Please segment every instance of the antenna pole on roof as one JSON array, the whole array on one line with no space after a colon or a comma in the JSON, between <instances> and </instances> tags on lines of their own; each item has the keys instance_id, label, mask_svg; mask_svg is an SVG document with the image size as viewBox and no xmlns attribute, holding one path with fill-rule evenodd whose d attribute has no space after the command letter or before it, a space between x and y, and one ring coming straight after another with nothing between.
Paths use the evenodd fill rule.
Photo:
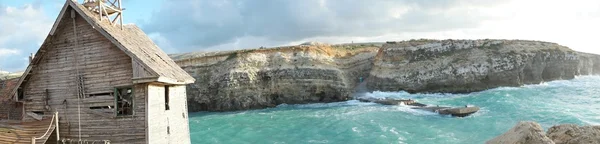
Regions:
<instances>
[{"instance_id":1,"label":"antenna pole on roof","mask_svg":"<svg viewBox=\"0 0 600 144\"><path fill-rule=\"evenodd\" d=\"M123 29L123 10L125 10L122 6L121 0L83 0L85 1L81 4L85 7L90 11L94 12L94 13L98 14L100 22L101 22L106 18L110 24L114 26L117 24L118 19L121 29Z\"/></svg>"}]
</instances>

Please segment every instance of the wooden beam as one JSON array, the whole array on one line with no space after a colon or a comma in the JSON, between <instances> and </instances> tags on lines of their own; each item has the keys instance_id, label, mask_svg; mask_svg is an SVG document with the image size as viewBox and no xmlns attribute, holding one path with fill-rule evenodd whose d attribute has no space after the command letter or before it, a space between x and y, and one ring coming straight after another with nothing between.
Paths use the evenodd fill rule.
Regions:
<instances>
[{"instance_id":1,"label":"wooden beam","mask_svg":"<svg viewBox=\"0 0 600 144\"><path fill-rule=\"evenodd\" d=\"M50 32L50 35L54 35L55 32L59 24L62 19L63 15L64 17L64 11L65 13L67 6L68 8L68 3L65 3L58 16Z\"/></svg>"},{"instance_id":2,"label":"wooden beam","mask_svg":"<svg viewBox=\"0 0 600 144\"><path fill-rule=\"evenodd\" d=\"M117 6L114 4L118 1L116 0L112 1L111 4L113 6Z\"/></svg>"},{"instance_id":3,"label":"wooden beam","mask_svg":"<svg viewBox=\"0 0 600 144\"><path fill-rule=\"evenodd\" d=\"M102 5L102 1L98 1L98 6L100 10L99 13L100 20L101 22L103 18L102 15L103 12L101 11L103 10Z\"/></svg>"},{"instance_id":4,"label":"wooden beam","mask_svg":"<svg viewBox=\"0 0 600 144\"><path fill-rule=\"evenodd\" d=\"M114 27L116 25L116 21L121 15L122 14L118 14L113 20L111 23L113 24Z\"/></svg>"},{"instance_id":5,"label":"wooden beam","mask_svg":"<svg viewBox=\"0 0 600 144\"><path fill-rule=\"evenodd\" d=\"M121 30L123 30L123 15L122 17L123 13L123 9L121 4L121 0L117 0L118 2L118 7L121 11L119 15L120 23Z\"/></svg>"},{"instance_id":6,"label":"wooden beam","mask_svg":"<svg viewBox=\"0 0 600 144\"><path fill-rule=\"evenodd\" d=\"M106 16L106 17L109 22L109 23L113 24L112 23L109 18L110 18L106 10L106 7L103 6L102 8L104 12L104 16L105 14ZM103 15L103 14L99 14L102 15Z\"/></svg>"}]
</instances>

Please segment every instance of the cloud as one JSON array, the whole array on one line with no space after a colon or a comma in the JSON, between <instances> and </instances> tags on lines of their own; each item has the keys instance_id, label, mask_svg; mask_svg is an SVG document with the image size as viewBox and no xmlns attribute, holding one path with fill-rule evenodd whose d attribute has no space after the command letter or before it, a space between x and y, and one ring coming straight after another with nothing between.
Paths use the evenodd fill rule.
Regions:
<instances>
[{"instance_id":1,"label":"cloud","mask_svg":"<svg viewBox=\"0 0 600 144\"><path fill-rule=\"evenodd\" d=\"M48 33L52 25L53 21L44 14L43 9L39 3L35 3L31 4L27 4L20 7L13 7L0 4L0 66L3 70L14 71L23 70L27 65L27 57L29 52L34 53L39 47Z\"/></svg>"},{"instance_id":2,"label":"cloud","mask_svg":"<svg viewBox=\"0 0 600 144\"><path fill-rule=\"evenodd\" d=\"M247 0L179 0L173 3L165 2L142 27L148 33L160 35L159 46L169 48L168 52L184 52L210 50L223 50L295 44L307 41L318 41L338 43L416 39L420 38L451 39L483 39L487 38L510 39L524 39L556 42L584 52L600 53L600 48L596 48L595 39L600 31L600 0L579 0L575 2L559 0L444 0L377 0L301 0L296 1L264 0L259 1Z\"/></svg>"},{"instance_id":3,"label":"cloud","mask_svg":"<svg viewBox=\"0 0 600 144\"><path fill-rule=\"evenodd\" d=\"M372 37L395 33L412 32L431 32L476 27L488 16L480 15L477 11L503 2L487 0L462 0L458 1L436 0L429 1L413 0L385 0L381 1L361 0L308 0L296 1L264 0L260 1L248 0L181 0L171 3L164 3L163 7L154 14L147 23L142 26L147 33L158 33L172 46L183 52L194 51L209 48L213 49L236 43L240 44L240 40L257 39L263 40L265 45L280 44L317 37ZM255 47L259 45L249 45L245 47Z\"/></svg>"},{"instance_id":4,"label":"cloud","mask_svg":"<svg viewBox=\"0 0 600 144\"><path fill-rule=\"evenodd\" d=\"M1 58L6 55L17 54L19 53L19 51L14 49L0 48L0 58Z\"/></svg>"},{"instance_id":5,"label":"cloud","mask_svg":"<svg viewBox=\"0 0 600 144\"><path fill-rule=\"evenodd\" d=\"M163 2L159 9L142 10L132 6L130 10L142 13L153 12L151 17L138 25L167 53L176 53L198 51L228 50L298 44L307 41L316 41L336 43L400 40L424 38L447 39L482 39L486 38L542 40L556 42L570 47L576 50L600 54L600 48L596 47L597 36L600 32L600 0L579 0L575 1L553 0L391 0L219 0L173 0ZM57 13L63 0L39 1L17 7L0 4L0 58L0 69L12 71L25 69L28 54L36 52L51 28L55 15L50 13ZM130 12L129 19L136 19L134 14ZM44 9L43 2L52 4Z\"/></svg>"}]
</instances>

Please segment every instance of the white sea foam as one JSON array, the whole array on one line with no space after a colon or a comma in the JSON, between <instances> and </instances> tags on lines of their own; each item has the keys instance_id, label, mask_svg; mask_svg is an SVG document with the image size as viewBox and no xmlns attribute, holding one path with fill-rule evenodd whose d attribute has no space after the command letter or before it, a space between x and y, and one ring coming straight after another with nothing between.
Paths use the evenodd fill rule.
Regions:
<instances>
[{"instance_id":1,"label":"white sea foam","mask_svg":"<svg viewBox=\"0 0 600 144\"><path fill-rule=\"evenodd\" d=\"M249 139L255 143L345 143L349 142L362 143L446 143L451 144L474 143L483 143L493 137L505 132L520 121L535 121L541 124L546 129L554 125L568 123L580 125L600 125L600 83L600 76L582 76L572 80L547 82L540 85L529 85L521 87L505 87L469 94L409 94L405 92L374 92L367 95L380 98L414 99L422 103L455 106L467 104L472 104L482 107L477 113L463 118L457 118L449 116L441 116L435 113L422 110L418 110L406 105L392 106L361 102L355 100L332 103L307 104L291 105L284 104L274 108L259 110L252 110L245 113L234 112L218 113L190 114L190 134L194 143L240 143L230 137L234 135Z\"/></svg>"},{"instance_id":2,"label":"white sea foam","mask_svg":"<svg viewBox=\"0 0 600 144\"><path fill-rule=\"evenodd\" d=\"M374 103L364 103L357 100L351 100L347 101L330 103L322 103L304 104L281 104L276 107L282 108L285 107L304 108L323 108L332 107L349 106L353 106L370 105L374 105Z\"/></svg>"},{"instance_id":3,"label":"white sea foam","mask_svg":"<svg viewBox=\"0 0 600 144\"><path fill-rule=\"evenodd\" d=\"M352 130L353 131L357 133L360 133L362 131L358 130L358 127L353 127Z\"/></svg>"},{"instance_id":4,"label":"white sea foam","mask_svg":"<svg viewBox=\"0 0 600 144\"><path fill-rule=\"evenodd\" d=\"M325 140L309 140L308 143L329 143L329 141Z\"/></svg>"}]
</instances>

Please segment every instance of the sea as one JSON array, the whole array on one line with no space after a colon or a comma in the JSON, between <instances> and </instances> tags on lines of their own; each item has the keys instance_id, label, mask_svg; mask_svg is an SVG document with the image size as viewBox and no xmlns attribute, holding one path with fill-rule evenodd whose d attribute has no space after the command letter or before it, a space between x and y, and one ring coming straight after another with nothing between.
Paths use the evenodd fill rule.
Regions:
<instances>
[{"instance_id":1,"label":"sea","mask_svg":"<svg viewBox=\"0 0 600 144\"><path fill-rule=\"evenodd\" d=\"M546 130L554 125L563 124L594 125L600 125L600 76L581 76L571 80L560 80L519 87L503 87L467 94L410 94L406 92L377 92L367 93L366 96L382 98L413 99L425 104L458 107L468 105L481 107L480 111L470 116L462 118L441 115L431 112L413 109L409 106L390 106L352 100L333 103L293 104L283 104L273 108L231 112L204 112L190 113L189 125L192 143L197 144L304 144L320 144L324 143L339 144L389 144L393 143L422 144L478 144L482 143L504 133L520 121L534 121L538 123Z\"/></svg>"}]
</instances>

